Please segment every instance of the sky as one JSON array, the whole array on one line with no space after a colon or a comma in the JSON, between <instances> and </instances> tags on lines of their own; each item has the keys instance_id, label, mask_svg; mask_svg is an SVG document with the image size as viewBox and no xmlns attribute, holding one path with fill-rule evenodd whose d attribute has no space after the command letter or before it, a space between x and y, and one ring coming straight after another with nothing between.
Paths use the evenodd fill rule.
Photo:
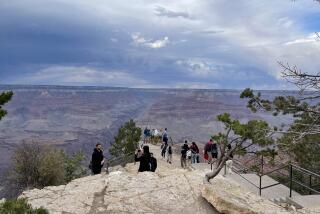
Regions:
<instances>
[{"instance_id":1,"label":"sky","mask_svg":"<svg viewBox=\"0 0 320 214\"><path fill-rule=\"evenodd\" d=\"M239 0L235 1L217 0L68 0L0 0L0 84L107 86L143 88L178 88L241 89L249 87L256 89L293 89L292 85L283 80L278 62L289 63L308 73L318 73L320 65L320 43L314 33L320 31L320 3L312 0L267 0Z\"/></svg>"}]
</instances>

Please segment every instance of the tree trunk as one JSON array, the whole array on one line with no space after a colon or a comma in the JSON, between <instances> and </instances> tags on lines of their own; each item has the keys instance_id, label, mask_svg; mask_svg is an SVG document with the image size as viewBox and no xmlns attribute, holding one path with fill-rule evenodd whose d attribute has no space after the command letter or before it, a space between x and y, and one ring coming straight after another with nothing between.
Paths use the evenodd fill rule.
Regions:
<instances>
[{"instance_id":1,"label":"tree trunk","mask_svg":"<svg viewBox=\"0 0 320 214\"><path fill-rule=\"evenodd\" d=\"M234 147L234 148L227 152L228 153L224 155L220 160L221 160L217 168L211 172L210 172L205 175L205 180L203 180L207 183L209 183L209 181L213 178L218 175L221 170L225 165L226 162L229 158L231 153L233 153L237 148L237 146Z\"/></svg>"},{"instance_id":2,"label":"tree trunk","mask_svg":"<svg viewBox=\"0 0 320 214\"><path fill-rule=\"evenodd\" d=\"M214 170L210 172L205 175L205 182L209 182L212 178L216 177L224 166L227 160L228 160L228 156L224 156L221 161L217 168Z\"/></svg>"}]
</instances>

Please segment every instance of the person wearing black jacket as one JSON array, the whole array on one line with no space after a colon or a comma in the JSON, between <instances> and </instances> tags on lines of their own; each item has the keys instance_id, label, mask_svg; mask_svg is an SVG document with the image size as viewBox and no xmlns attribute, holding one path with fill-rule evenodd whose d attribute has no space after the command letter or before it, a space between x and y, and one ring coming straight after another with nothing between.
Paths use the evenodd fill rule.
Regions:
<instances>
[{"instance_id":1,"label":"person wearing black jacket","mask_svg":"<svg viewBox=\"0 0 320 214\"><path fill-rule=\"evenodd\" d=\"M151 171L150 163L151 155L150 151L149 150L149 146L144 146L143 148L143 152L141 156L139 158L137 151L135 155L135 160L136 162L140 162L140 163L139 167L138 172Z\"/></svg>"},{"instance_id":2,"label":"person wearing black jacket","mask_svg":"<svg viewBox=\"0 0 320 214\"><path fill-rule=\"evenodd\" d=\"M185 141L181 148L181 166L182 168L186 168L187 166L186 160L187 156L187 152L189 149L189 147L186 139Z\"/></svg>"},{"instance_id":3,"label":"person wearing black jacket","mask_svg":"<svg viewBox=\"0 0 320 214\"><path fill-rule=\"evenodd\" d=\"M101 172L102 167L104 163L104 158L103 151L102 147L100 143L99 143L95 145L97 146L96 147L93 152L91 162L92 166L92 173L96 175L96 174L100 174Z\"/></svg>"}]
</instances>

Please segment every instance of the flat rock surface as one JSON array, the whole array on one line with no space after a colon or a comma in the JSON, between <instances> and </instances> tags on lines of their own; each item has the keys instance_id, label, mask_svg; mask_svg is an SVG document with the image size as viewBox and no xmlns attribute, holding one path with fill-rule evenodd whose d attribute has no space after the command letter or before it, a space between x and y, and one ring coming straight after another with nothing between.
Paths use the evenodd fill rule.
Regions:
<instances>
[{"instance_id":1,"label":"flat rock surface","mask_svg":"<svg viewBox=\"0 0 320 214\"><path fill-rule=\"evenodd\" d=\"M191 173L186 170L170 170L158 174L156 173L146 172L135 174L125 171L118 171L112 172L108 175L99 175L87 177L75 180L65 186L49 187L39 190L35 189L30 191L25 192L19 197L26 197L31 204L35 207L45 207L52 213L75 213L79 214L84 213L176 213L180 212L187 213L216 213L213 207L201 197L201 192L202 178L201 173L195 171Z\"/></svg>"},{"instance_id":2,"label":"flat rock surface","mask_svg":"<svg viewBox=\"0 0 320 214\"><path fill-rule=\"evenodd\" d=\"M204 184L203 179L208 169L195 169L191 167L184 169L179 168L179 156L173 156L174 164L169 164L163 159L159 157L160 151L159 146L150 146L151 150L158 159L158 167L156 173L148 172L138 173L137 171L139 164L129 164L125 167L114 167L109 174L104 174L86 177L74 180L67 185L48 187L41 190L36 189L23 192L20 197L27 198L29 203L35 207L45 207L51 214L82 214L91 213L95 214L110 213L178 213L182 214L195 213L199 214L224 213L314 213L315 209L311 210L288 211L265 198L261 197L245 188L235 181L229 178L219 175L212 180L210 184Z\"/></svg>"},{"instance_id":3,"label":"flat rock surface","mask_svg":"<svg viewBox=\"0 0 320 214\"><path fill-rule=\"evenodd\" d=\"M47 187L41 190L36 189L24 192L20 197L25 197L35 207L44 207L48 209L50 213L58 214L63 213L73 214L98 213L205 213L203 214L217 213L211 204L201 197L201 189L203 186L203 179L205 172L200 170L181 169L177 168L177 164L168 164L158 156L159 151L159 147L151 146L151 149L157 157L158 161L158 167L156 173L149 172L137 173L139 163L135 164L129 164L124 168L118 167L108 174L103 174L94 176L90 176L74 180L67 185L52 187ZM174 161L178 161L178 157L174 157Z\"/></svg>"}]
</instances>

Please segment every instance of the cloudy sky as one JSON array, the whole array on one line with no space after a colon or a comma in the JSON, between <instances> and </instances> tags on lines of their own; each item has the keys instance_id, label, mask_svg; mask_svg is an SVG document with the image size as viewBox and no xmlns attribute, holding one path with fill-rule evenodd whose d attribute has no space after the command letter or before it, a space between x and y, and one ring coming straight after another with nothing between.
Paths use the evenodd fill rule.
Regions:
<instances>
[{"instance_id":1,"label":"cloudy sky","mask_svg":"<svg viewBox=\"0 0 320 214\"><path fill-rule=\"evenodd\" d=\"M320 66L320 41L316 40L315 32L320 32L320 4L311 0L267 0L239 0L233 1L217 0L77 0L0 0L0 84L85 85L154 88L224 88L239 89L250 87L261 89L286 89L292 87L281 79L281 69L277 62L289 63L311 73L316 73Z\"/></svg>"}]
</instances>

